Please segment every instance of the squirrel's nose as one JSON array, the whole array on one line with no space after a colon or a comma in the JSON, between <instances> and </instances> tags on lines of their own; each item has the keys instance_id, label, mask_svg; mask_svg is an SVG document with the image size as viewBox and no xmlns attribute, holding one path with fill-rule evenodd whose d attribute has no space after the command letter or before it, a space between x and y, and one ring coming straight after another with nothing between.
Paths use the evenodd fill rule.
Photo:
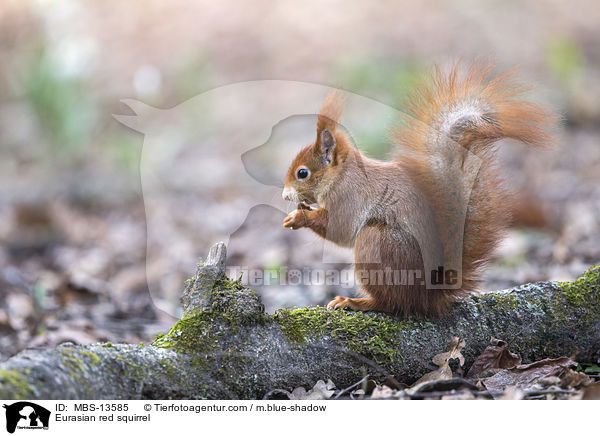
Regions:
<instances>
[{"instance_id":1,"label":"squirrel's nose","mask_svg":"<svg viewBox=\"0 0 600 436\"><path fill-rule=\"evenodd\" d=\"M291 189L287 187L285 187L282 192L282 198L287 201L290 201L291 199Z\"/></svg>"}]
</instances>

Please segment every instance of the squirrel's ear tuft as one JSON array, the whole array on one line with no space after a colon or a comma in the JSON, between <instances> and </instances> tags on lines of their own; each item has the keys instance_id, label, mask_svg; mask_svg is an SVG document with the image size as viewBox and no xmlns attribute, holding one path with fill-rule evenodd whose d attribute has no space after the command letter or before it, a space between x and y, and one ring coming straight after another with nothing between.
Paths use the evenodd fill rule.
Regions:
<instances>
[{"instance_id":1,"label":"squirrel's ear tuft","mask_svg":"<svg viewBox=\"0 0 600 436\"><path fill-rule=\"evenodd\" d=\"M323 129L320 135L319 142L321 155L324 163L329 165L333 160L336 144L335 138L329 130Z\"/></svg>"},{"instance_id":2,"label":"squirrel's ear tuft","mask_svg":"<svg viewBox=\"0 0 600 436\"><path fill-rule=\"evenodd\" d=\"M321 132L326 129L334 133L342 115L344 98L342 92L338 90L329 92L324 101L318 116L317 125L317 139L319 140L321 136Z\"/></svg>"}]
</instances>

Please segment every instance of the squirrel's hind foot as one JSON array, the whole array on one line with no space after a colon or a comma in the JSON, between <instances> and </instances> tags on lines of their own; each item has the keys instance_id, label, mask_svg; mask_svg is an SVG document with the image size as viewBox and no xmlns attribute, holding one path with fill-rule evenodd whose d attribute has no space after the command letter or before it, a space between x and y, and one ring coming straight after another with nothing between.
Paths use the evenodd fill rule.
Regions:
<instances>
[{"instance_id":1,"label":"squirrel's hind foot","mask_svg":"<svg viewBox=\"0 0 600 436\"><path fill-rule=\"evenodd\" d=\"M376 301L372 298L352 298L340 296L336 296L327 306L328 309L340 309L349 308L353 310L367 311L370 310L376 310L377 306Z\"/></svg>"}]
</instances>

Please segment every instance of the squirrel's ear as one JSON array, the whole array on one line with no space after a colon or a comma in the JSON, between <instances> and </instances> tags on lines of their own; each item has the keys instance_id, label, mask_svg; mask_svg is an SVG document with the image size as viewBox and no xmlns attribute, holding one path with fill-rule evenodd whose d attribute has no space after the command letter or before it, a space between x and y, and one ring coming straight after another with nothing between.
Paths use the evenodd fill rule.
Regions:
<instances>
[{"instance_id":1,"label":"squirrel's ear","mask_svg":"<svg viewBox=\"0 0 600 436\"><path fill-rule=\"evenodd\" d=\"M335 138L328 129L323 129L321 133L319 142L321 155L324 163L329 165L333 160L336 144Z\"/></svg>"},{"instance_id":2,"label":"squirrel's ear","mask_svg":"<svg viewBox=\"0 0 600 436\"><path fill-rule=\"evenodd\" d=\"M328 93L324 101L317 120L317 135L320 136L321 132L326 129L332 132L335 131L340 120L343 111L344 97L343 93L339 90Z\"/></svg>"},{"instance_id":3,"label":"squirrel's ear","mask_svg":"<svg viewBox=\"0 0 600 436\"><path fill-rule=\"evenodd\" d=\"M324 163L329 164L334 161L336 144L334 134L342 114L343 106L343 94L339 91L334 91L329 93L326 97L317 119L317 142L318 146L316 150L321 156Z\"/></svg>"}]
</instances>

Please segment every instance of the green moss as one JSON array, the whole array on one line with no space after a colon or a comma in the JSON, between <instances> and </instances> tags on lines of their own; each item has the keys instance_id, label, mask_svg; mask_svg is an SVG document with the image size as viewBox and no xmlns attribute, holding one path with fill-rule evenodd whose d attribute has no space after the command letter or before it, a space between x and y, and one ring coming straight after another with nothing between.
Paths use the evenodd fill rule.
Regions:
<instances>
[{"instance_id":1,"label":"green moss","mask_svg":"<svg viewBox=\"0 0 600 436\"><path fill-rule=\"evenodd\" d=\"M271 317L259 313L262 323L274 322L280 326L285 336L297 345L307 343L307 338L328 335L345 343L351 351L373 358L377 362L389 362L397 357L397 346L401 336L401 330L408 321L393 321L386 317L375 315L367 315L361 312L329 311L324 308L304 308L289 310L281 310ZM166 335L158 335L153 345L189 354L208 353L222 346L224 335L231 336L240 326L240 320L235 316L236 312L198 311L187 316L178 321ZM199 359L198 366L205 367L207 362Z\"/></svg>"},{"instance_id":2,"label":"green moss","mask_svg":"<svg viewBox=\"0 0 600 436\"><path fill-rule=\"evenodd\" d=\"M566 299L574 306L588 306L591 304L597 304L600 300L600 265L591 268L585 272L583 276L572 282L559 282L559 285L563 291Z\"/></svg>"},{"instance_id":3,"label":"green moss","mask_svg":"<svg viewBox=\"0 0 600 436\"><path fill-rule=\"evenodd\" d=\"M84 373L85 369L84 363L81 358L76 357L76 351L72 348L68 347L66 348L62 348L60 351L63 356L62 362L69 369L69 373L71 377L76 377L79 375Z\"/></svg>"},{"instance_id":4,"label":"green moss","mask_svg":"<svg viewBox=\"0 0 600 436\"><path fill-rule=\"evenodd\" d=\"M128 356L124 356L119 354L116 354L110 357L114 362L106 370L108 373L119 376L125 375L129 378L135 380L143 380L144 375L147 375L147 371L141 368L139 364L135 363L133 360L128 358Z\"/></svg>"},{"instance_id":5,"label":"green moss","mask_svg":"<svg viewBox=\"0 0 600 436\"><path fill-rule=\"evenodd\" d=\"M247 290L241 282L241 278L234 280L226 276L220 276L215 279L208 277L209 281L213 281L212 286L212 290L232 290L236 291L243 290ZM185 287L190 288L196 286L199 280L200 276L193 276L185 281ZM199 263L198 265L199 269L203 264Z\"/></svg>"},{"instance_id":6,"label":"green moss","mask_svg":"<svg viewBox=\"0 0 600 436\"><path fill-rule=\"evenodd\" d=\"M0 370L0 398L20 400L24 399L31 398L33 391L23 373L16 370Z\"/></svg>"},{"instance_id":7,"label":"green moss","mask_svg":"<svg viewBox=\"0 0 600 436\"><path fill-rule=\"evenodd\" d=\"M226 317L220 316L211 312L199 311L179 320L171 329L167 334L158 335L152 345L187 353L201 352L217 348L220 342L218 342L220 326L217 325L217 321L229 323Z\"/></svg>"},{"instance_id":8,"label":"green moss","mask_svg":"<svg viewBox=\"0 0 600 436\"><path fill-rule=\"evenodd\" d=\"M244 287L241 281L241 277L236 280L231 279L227 277L221 277L215 281L214 289L215 288L227 290L249 290ZM255 291L250 291L253 292Z\"/></svg>"},{"instance_id":9,"label":"green moss","mask_svg":"<svg viewBox=\"0 0 600 436\"><path fill-rule=\"evenodd\" d=\"M211 291L210 296L210 310L214 312L229 313L249 315L255 314L257 315L261 315L261 311L254 310L253 303L258 300L255 291L243 288L238 290L235 295L232 295L231 290L226 290L220 289Z\"/></svg>"},{"instance_id":10,"label":"green moss","mask_svg":"<svg viewBox=\"0 0 600 436\"><path fill-rule=\"evenodd\" d=\"M501 294L489 293L491 294L485 294L480 296L480 301L485 302L491 303L495 308L501 309L507 312L511 312L519 307L519 302L515 294L511 293Z\"/></svg>"},{"instance_id":11,"label":"green moss","mask_svg":"<svg viewBox=\"0 0 600 436\"><path fill-rule=\"evenodd\" d=\"M178 380L179 376L179 371L172 363L169 359L162 359L158 362L163 369L164 370L167 377L172 380Z\"/></svg>"},{"instance_id":12,"label":"green moss","mask_svg":"<svg viewBox=\"0 0 600 436\"><path fill-rule=\"evenodd\" d=\"M194 370L203 373L214 371L215 380L224 381L232 391L232 395L242 396L252 383L244 378L253 378L254 374L245 374L245 357L236 339L244 333L242 324L236 317L236 313L207 311L196 311L179 320L167 334L161 335L153 342L154 346L171 349L183 354L188 354ZM168 379L172 379L174 384L188 384L187 380L181 378L181 374L168 358L159 361L161 370Z\"/></svg>"},{"instance_id":13,"label":"green moss","mask_svg":"<svg viewBox=\"0 0 600 436\"><path fill-rule=\"evenodd\" d=\"M204 356L196 356L191 359L191 362L194 368L201 370L205 370L207 367L208 359Z\"/></svg>"},{"instance_id":14,"label":"green moss","mask_svg":"<svg viewBox=\"0 0 600 436\"><path fill-rule=\"evenodd\" d=\"M85 356L89 358L91 363L91 364L95 365L99 363L100 363L101 360L99 356L95 353L86 350L82 350L81 349L80 354Z\"/></svg>"},{"instance_id":15,"label":"green moss","mask_svg":"<svg viewBox=\"0 0 600 436\"><path fill-rule=\"evenodd\" d=\"M269 317L264 314L264 307L255 291L247 288L242 284L240 279L234 280L222 275L214 280L208 280L197 276L189 280L184 296L197 291L189 287L197 286L204 289L202 298L199 307L189 309L184 313L184 317L177 322L167 334L158 335L152 345L188 353L205 353L219 347L225 335L229 336L238 334L242 328L266 323Z\"/></svg>"},{"instance_id":16,"label":"green moss","mask_svg":"<svg viewBox=\"0 0 600 436\"><path fill-rule=\"evenodd\" d=\"M397 357L397 344L401 337L401 331L409 321L392 321L388 318L367 315L361 312L352 312L339 310L331 311L324 308L318 307L314 308L303 308L277 311L273 318L276 323L280 325L285 336L293 342L301 344L306 343L309 336L314 337L329 335L344 342L350 350L363 355L372 357L378 363L393 361Z\"/></svg>"},{"instance_id":17,"label":"green moss","mask_svg":"<svg viewBox=\"0 0 600 436\"><path fill-rule=\"evenodd\" d=\"M102 345L105 348L112 348L113 346L114 345L110 342L108 342Z\"/></svg>"},{"instance_id":18,"label":"green moss","mask_svg":"<svg viewBox=\"0 0 600 436\"><path fill-rule=\"evenodd\" d=\"M587 271L579 278L572 282L559 282L558 285L562 292L562 298L559 293L555 302L555 309L561 312L565 312L569 310L565 305L564 300L574 308L578 312L578 316L584 321L588 321L594 318L597 312L597 308L600 304L600 264L591 268Z\"/></svg>"},{"instance_id":19,"label":"green moss","mask_svg":"<svg viewBox=\"0 0 600 436\"><path fill-rule=\"evenodd\" d=\"M241 320L245 325L254 320L259 322L264 312L264 307L255 291L247 288L242 284L241 279L233 280L224 275L216 275L212 272L200 271L198 275L187 281L186 287L183 298L184 302L184 316L188 317L196 311L200 310L234 314L235 319ZM187 302L188 296L192 296ZM197 307L190 306L195 304Z\"/></svg>"},{"instance_id":20,"label":"green moss","mask_svg":"<svg viewBox=\"0 0 600 436\"><path fill-rule=\"evenodd\" d=\"M86 376L86 368L85 363L82 358L77 356L86 356L93 360L91 356L87 355L84 350L80 351L70 347L64 347L59 349L63 357L62 362L63 366L67 369L70 378L78 382L80 387L85 391L86 395L90 395L91 389ZM100 360L97 355L98 363ZM88 354L94 354L93 352Z\"/></svg>"}]
</instances>

